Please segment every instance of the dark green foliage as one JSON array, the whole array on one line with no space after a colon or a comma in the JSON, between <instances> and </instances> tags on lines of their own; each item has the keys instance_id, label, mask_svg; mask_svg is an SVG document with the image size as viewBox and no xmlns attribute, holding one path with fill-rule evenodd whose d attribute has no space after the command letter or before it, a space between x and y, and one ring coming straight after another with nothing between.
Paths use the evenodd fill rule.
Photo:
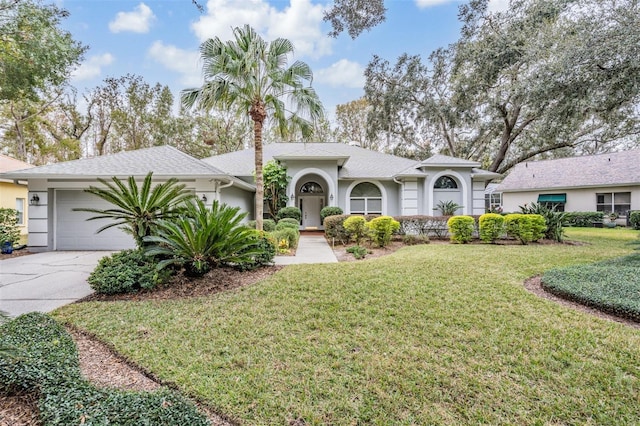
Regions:
<instances>
[{"instance_id":1,"label":"dark green foliage","mask_svg":"<svg viewBox=\"0 0 640 426\"><path fill-rule=\"evenodd\" d=\"M481 215L479 219L479 235L481 240L488 243L493 243L503 235L505 231L504 226L504 216L494 213L486 213L488 214Z\"/></svg>"},{"instance_id":2,"label":"dark green foliage","mask_svg":"<svg viewBox=\"0 0 640 426\"><path fill-rule=\"evenodd\" d=\"M276 254L277 247L277 243L273 236L264 231L259 231L256 235L256 239L254 245L247 248L251 255L247 258L242 253L239 257L243 259L231 265L236 269L243 271L257 269L257 268L273 264L273 260Z\"/></svg>"},{"instance_id":3,"label":"dark green foliage","mask_svg":"<svg viewBox=\"0 0 640 426\"><path fill-rule=\"evenodd\" d=\"M633 229L640 230L640 211L632 211L630 214L630 219L629 217L630 224Z\"/></svg>"},{"instance_id":4,"label":"dark green foliage","mask_svg":"<svg viewBox=\"0 0 640 426\"><path fill-rule=\"evenodd\" d=\"M389 243L394 232L398 231L400 227L400 223L390 216L380 216L370 220L367 224L367 226L371 232L371 237L374 243L380 247L385 247Z\"/></svg>"},{"instance_id":5,"label":"dark green foliage","mask_svg":"<svg viewBox=\"0 0 640 426\"><path fill-rule=\"evenodd\" d=\"M354 246L353 246L346 249L346 252L351 254L357 259L363 259L370 252L364 247L362 247L358 245Z\"/></svg>"},{"instance_id":6,"label":"dark green foliage","mask_svg":"<svg viewBox=\"0 0 640 426\"><path fill-rule=\"evenodd\" d=\"M300 222L301 218L301 211L300 209L296 207L291 206L289 207L285 207L279 210L277 216L277 220L279 221L285 218L292 218Z\"/></svg>"},{"instance_id":7,"label":"dark green foliage","mask_svg":"<svg viewBox=\"0 0 640 426\"><path fill-rule=\"evenodd\" d=\"M574 227L592 227L594 222L602 222L604 218L604 212L565 212L565 226Z\"/></svg>"},{"instance_id":8,"label":"dark green foliage","mask_svg":"<svg viewBox=\"0 0 640 426\"><path fill-rule=\"evenodd\" d=\"M199 276L203 275L213 268L251 260L256 253L257 231L242 225L242 220L246 217L246 213L239 213L240 207L233 208L215 201L209 210L199 199L194 203L188 203L184 209L183 214L178 218L160 221L158 225L158 235L145 237L144 241L148 244L146 251L146 255L161 256L162 260L158 264L159 269L173 264L185 267L185 273L190 276Z\"/></svg>"},{"instance_id":9,"label":"dark green foliage","mask_svg":"<svg viewBox=\"0 0 640 426\"><path fill-rule=\"evenodd\" d=\"M299 229L300 224L296 219L290 218L282 218L276 225L276 229L278 229L277 226L280 225L284 226L289 225L291 226L289 227L295 227L295 229Z\"/></svg>"},{"instance_id":10,"label":"dark green foliage","mask_svg":"<svg viewBox=\"0 0 640 426\"><path fill-rule=\"evenodd\" d=\"M640 257L637 253L624 257L588 265L579 265L547 271L542 278L543 287L552 293L604 311L640 322Z\"/></svg>"},{"instance_id":11,"label":"dark green foliage","mask_svg":"<svg viewBox=\"0 0 640 426\"><path fill-rule=\"evenodd\" d=\"M171 276L171 270L159 271L157 268L157 263L154 258L147 256L140 250L125 250L102 258L87 280L91 287L98 293L106 294L129 293L136 292L142 289L151 289L165 282Z\"/></svg>"},{"instance_id":12,"label":"dark green foliage","mask_svg":"<svg viewBox=\"0 0 640 426\"><path fill-rule=\"evenodd\" d=\"M557 211L554 209L550 209L539 203L532 203L528 205L520 206L521 212L525 214L536 214L540 215L545 219L546 229L544 237L558 242L562 242L564 237L564 229L567 213Z\"/></svg>"},{"instance_id":13,"label":"dark green foliage","mask_svg":"<svg viewBox=\"0 0 640 426\"><path fill-rule=\"evenodd\" d=\"M349 233L349 238L355 242L358 247L363 239L370 234L366 219L362 216L351 216L344 220L343 224L344 230Z\"/></svg>"},{"instance_id":14,"label":"dark green foliage","mask_svg":"<svg viewBox=\"0 0 640 426\"><path fill-rule=\"evenodd\" d=\"M270 160L263 166L264 188L264 197L267 207L266 213L273 218L275 218L278 211L282 208L286 206L288 199L286 192L287 187L291 177L287 175L287 171L285 167L280 164L277 160Z\"/></svg>"},{"instance_id":15,"label":"dark green foliage","mask_svg":"<svg viewBox=\"0 0 640 426\"><path fill-rule=\"evenodd\" d=\"M473 217L469 216L453 216L448 219L447 224L451 235L450 237L451 241L464 244L470 242L472 239L475 226L475 221Z\"/></svg>"},{"instance_id":16,"label":"dark green foliage","mask_svg":"<svg viewBox=\"0 0 640 426\"><path fill-rule=\"evenodd\" d=\"M272 235L275 240L279 243L282 240L286 240L288 243L288 247L293 249L297 247L300 235L299 229L294 229L290 227L284 227L273 232Z\"/></svg>"},{"instance_id":17,"label":"dark green foliage","mask_svg":"<svg viewBox=\"0 0 640 426\"><path fill-rule=\"evenodd\" d=\"M271 232L275 230L276 224L275 220L271 219L265 219L263 222L263 230L266 232ZM255 221L252 221L254 226L252 227L255 228Z\"/></svg>"},{"instance_id":18,"label":"dark green foliage","mask_svg":"<svg viewBox=\"0 0 640 426\"><path fill-rule=\"evenodd\" d=\"M327 206L323 208L322 208L320 213L321 219L321 220L324 224L324 219L327 217L337 215L342 215L343 213L343 209L339 207L335 206Z\"/></svg>"},{"instance_id":19,"label":"dark green foliage","mask_svg":"<svg viewBox=\"0 0 640 426\"><path fill-rule=\"evenodd\" d=\"M79 424L90 425L176 425L180 424L197 425L209 425L208 421L193 404L178 394L167 389L152 393L138 392L128 392L112 389L98 389L81 377L76 346L70 336L62 326L46 314L33 312L19 317L0 327L0 344L11 344L20 349L21 356L10 360L0 359L0 392L29 392L38 391L40 419L43 424L54 426L62 426Z\"/></svg>"},{"instance_id":20,"label":"dark green foliage","mask_svg":"<svg viewBox=\"0 0 640 426\"><path fill-rule=\"evenodd\" d=\"M156 185L152 189L152 173L150 172L145 178L140 188L133 176L129 177L126 184L116 177L112 177L112 183L98 177L98 181L105 187L91 187L85 191L101 198L113 204L113 208L105 209L79 208L74 210L94 213L97 215L87 220L110 219L114 222L100 228L97 232L101 232L112 227L120 227L133 236L139 249L144 246L144 238L154 234L159 221L176 217L180 212L180 207L184 202L194 198L194 195L174 178Z\"/></svg>"},{"instance_id":21,"label":"dark green foliage","mask_svg":"<svg viewBox=\"0 0 640 426\"><path fill-rule=\"evenodd\" d=\"M17 224L18 222L18 211L14 209L0 208L0 245L6 242L16 243L20 237L20 230Z\"/></svg>"}]
</instances>

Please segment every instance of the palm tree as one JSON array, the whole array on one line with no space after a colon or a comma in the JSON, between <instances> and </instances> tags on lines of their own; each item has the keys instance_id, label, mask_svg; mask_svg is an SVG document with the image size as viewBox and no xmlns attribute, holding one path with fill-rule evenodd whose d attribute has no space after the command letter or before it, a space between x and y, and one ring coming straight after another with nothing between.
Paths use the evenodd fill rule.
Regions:
<instances>
[{"instance_id":1,"label":"palm tree","mask_svg":"<svg viewBox=\"0 0 640 426\"><path fill-rule=\"evenodd\" d=\"M322 118L324 114L322 105L315 91L309 86L304 85L305 81L312 82L312 73L310 67L304 62L296 61L288 67L288 58L293 52L293 45L288 39L279 38L267 44L252 27L246 25L241 28L237 27L233 29L234 40L223 42L217 37L206 41L200 47L205 82L202 87L182 90L181 97L182 105L188 108L196 107L208 111L216 107L235 110L238 114L251 119L253 123L254 141L256 190L255 209L256 229L262 230L264 191L262 167L263 163L262 136L264 124L267 119L273 120L280 135L285 136L293 129L299 130L305 138L313 133L313 122Z\"/></svg>"},{"instance_id":2,"label":"palm tree","mask_svg":"<svg viewBox=\"0 0 640 426\"><path fill-rule=\"evenodd\" d=\"M100 178L97 179L105 187L97 187L91 186L84 191L93 194L113 204L114 208L104 209L80 208L72 209L76 211L84 211L98 214L86 220L111 219L115 221L100 228L98 233L115 226L122 226L125 231L133 236L138 248L142 248L144 244L143 237L151 235L159 220L169 218L177 215L180 207L184 202L194 198L194 194L185 188L185 184L179 184L177 178L172 178L163 183L158 184L152 188L152 174L150 171L146 176L140 189L133 176L129 177L126 185L116 177L112 177L112 183Z\"/></svg>"}]
</instances>

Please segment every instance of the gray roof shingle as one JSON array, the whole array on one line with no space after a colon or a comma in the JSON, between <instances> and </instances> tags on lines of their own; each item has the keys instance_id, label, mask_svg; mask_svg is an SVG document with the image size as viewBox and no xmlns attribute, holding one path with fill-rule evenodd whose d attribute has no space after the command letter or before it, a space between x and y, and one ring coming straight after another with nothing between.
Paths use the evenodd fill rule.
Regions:
<instances>
[{"instance_id":1,"label":"gray roof shingle","mask_svg":"<svg viewBox=\"0 0 640 426\"><path fill-rule=\"evenodd\" d=\"M553 189L560 188L635 185L640 184L640 149L620 152L586 156L520 163L511 171L497 189L503 192L512 192L520 190Z\"/></svg>"}]
</instances>

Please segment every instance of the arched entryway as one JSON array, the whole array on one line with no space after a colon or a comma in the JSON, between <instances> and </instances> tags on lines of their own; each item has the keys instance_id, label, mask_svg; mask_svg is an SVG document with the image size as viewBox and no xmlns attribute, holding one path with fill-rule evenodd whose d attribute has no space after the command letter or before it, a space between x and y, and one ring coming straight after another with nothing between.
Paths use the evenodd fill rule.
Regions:
<instances>
[{"instance_id":1,"label":"arched entryway","mask_svg":"<svg viewBox=\"0 0 640 426\"><path fill-rule=\"evenodd\" d=\"M329 186L325 178L317 174L312 173L299 177L295 183L295 192L292 196L293 205L297 206L300 210L302 214L301 219L301 225L302 229L320 229L322 225L320 213L325 206L330 205L333 195Z\"/></svg>"}]
</instances>

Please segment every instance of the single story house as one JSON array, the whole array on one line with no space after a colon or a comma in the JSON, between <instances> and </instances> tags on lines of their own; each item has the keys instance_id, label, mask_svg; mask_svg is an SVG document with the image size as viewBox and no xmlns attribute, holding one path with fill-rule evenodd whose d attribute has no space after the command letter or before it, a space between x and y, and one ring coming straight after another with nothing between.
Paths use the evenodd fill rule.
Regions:
<instances>
[{"instance_id":1,"label":"single story house","mask_svg":"<svg viewBox=\"0 0 640 426\"><path fill-rule=\"evenodd\" d=\"M500 175L479 168L479 163L437 154L421 162L339 143L279 143L264 145L264 162L275 159L285 166L291 179L288 189L289 205L299 207L302 212L301 229L321 229L320 212L324 206L340 206L346 214L437 215L436 207L440 201L452 201L462 206L458 214L482 214L485 210L484 191L487 183ZM39 202L32 207L29 223L29 246L36 250L115 250L133 246L133 239L118 229L95 233L106 222L85 220L92 214L72 210L79 207L106 208L106 202L82 190L97 184L96 177L109 179L113 176L124 179L132 175L141 180L151 170L155 181L161 182L175 176L207 204L216 200L252 213L255 197L253 148L198 160L168 145L86 159L76 160L7 173L2 178L28 181L29 197L38 196Z\"/></svg>"},{"instance_id":2,"label":"single story house","mask_svg":"<svg viewBox=\"0 0 640 426\"><path fill-rule=\"evenodd\" d=\"M640 149L621 152L520 163L508 174L496 190L502 194L502 207L505 212L519 211L519 206L536 202L556 207L560 211L600 211L606 214L614 212L620 216L621 220L625 219L629 210L640 210Z\"/></svg>"},{"instance_id":3,"label":"single story house","mask_svg":"<svg viewBox=\"0 0 640 426\"><path fill-rule=\"evenodd\" d=\"M28 229L28 211L29 205L27 197L28 193L27 182L18 180L0 178L0 208L15 209L18 213L18 225L20 229L21 237L21 242L25 243L27 239ZM5 155L0 154L0 173L24 169L34 167L29 164Z\"/></svg>"}]
</instances>

